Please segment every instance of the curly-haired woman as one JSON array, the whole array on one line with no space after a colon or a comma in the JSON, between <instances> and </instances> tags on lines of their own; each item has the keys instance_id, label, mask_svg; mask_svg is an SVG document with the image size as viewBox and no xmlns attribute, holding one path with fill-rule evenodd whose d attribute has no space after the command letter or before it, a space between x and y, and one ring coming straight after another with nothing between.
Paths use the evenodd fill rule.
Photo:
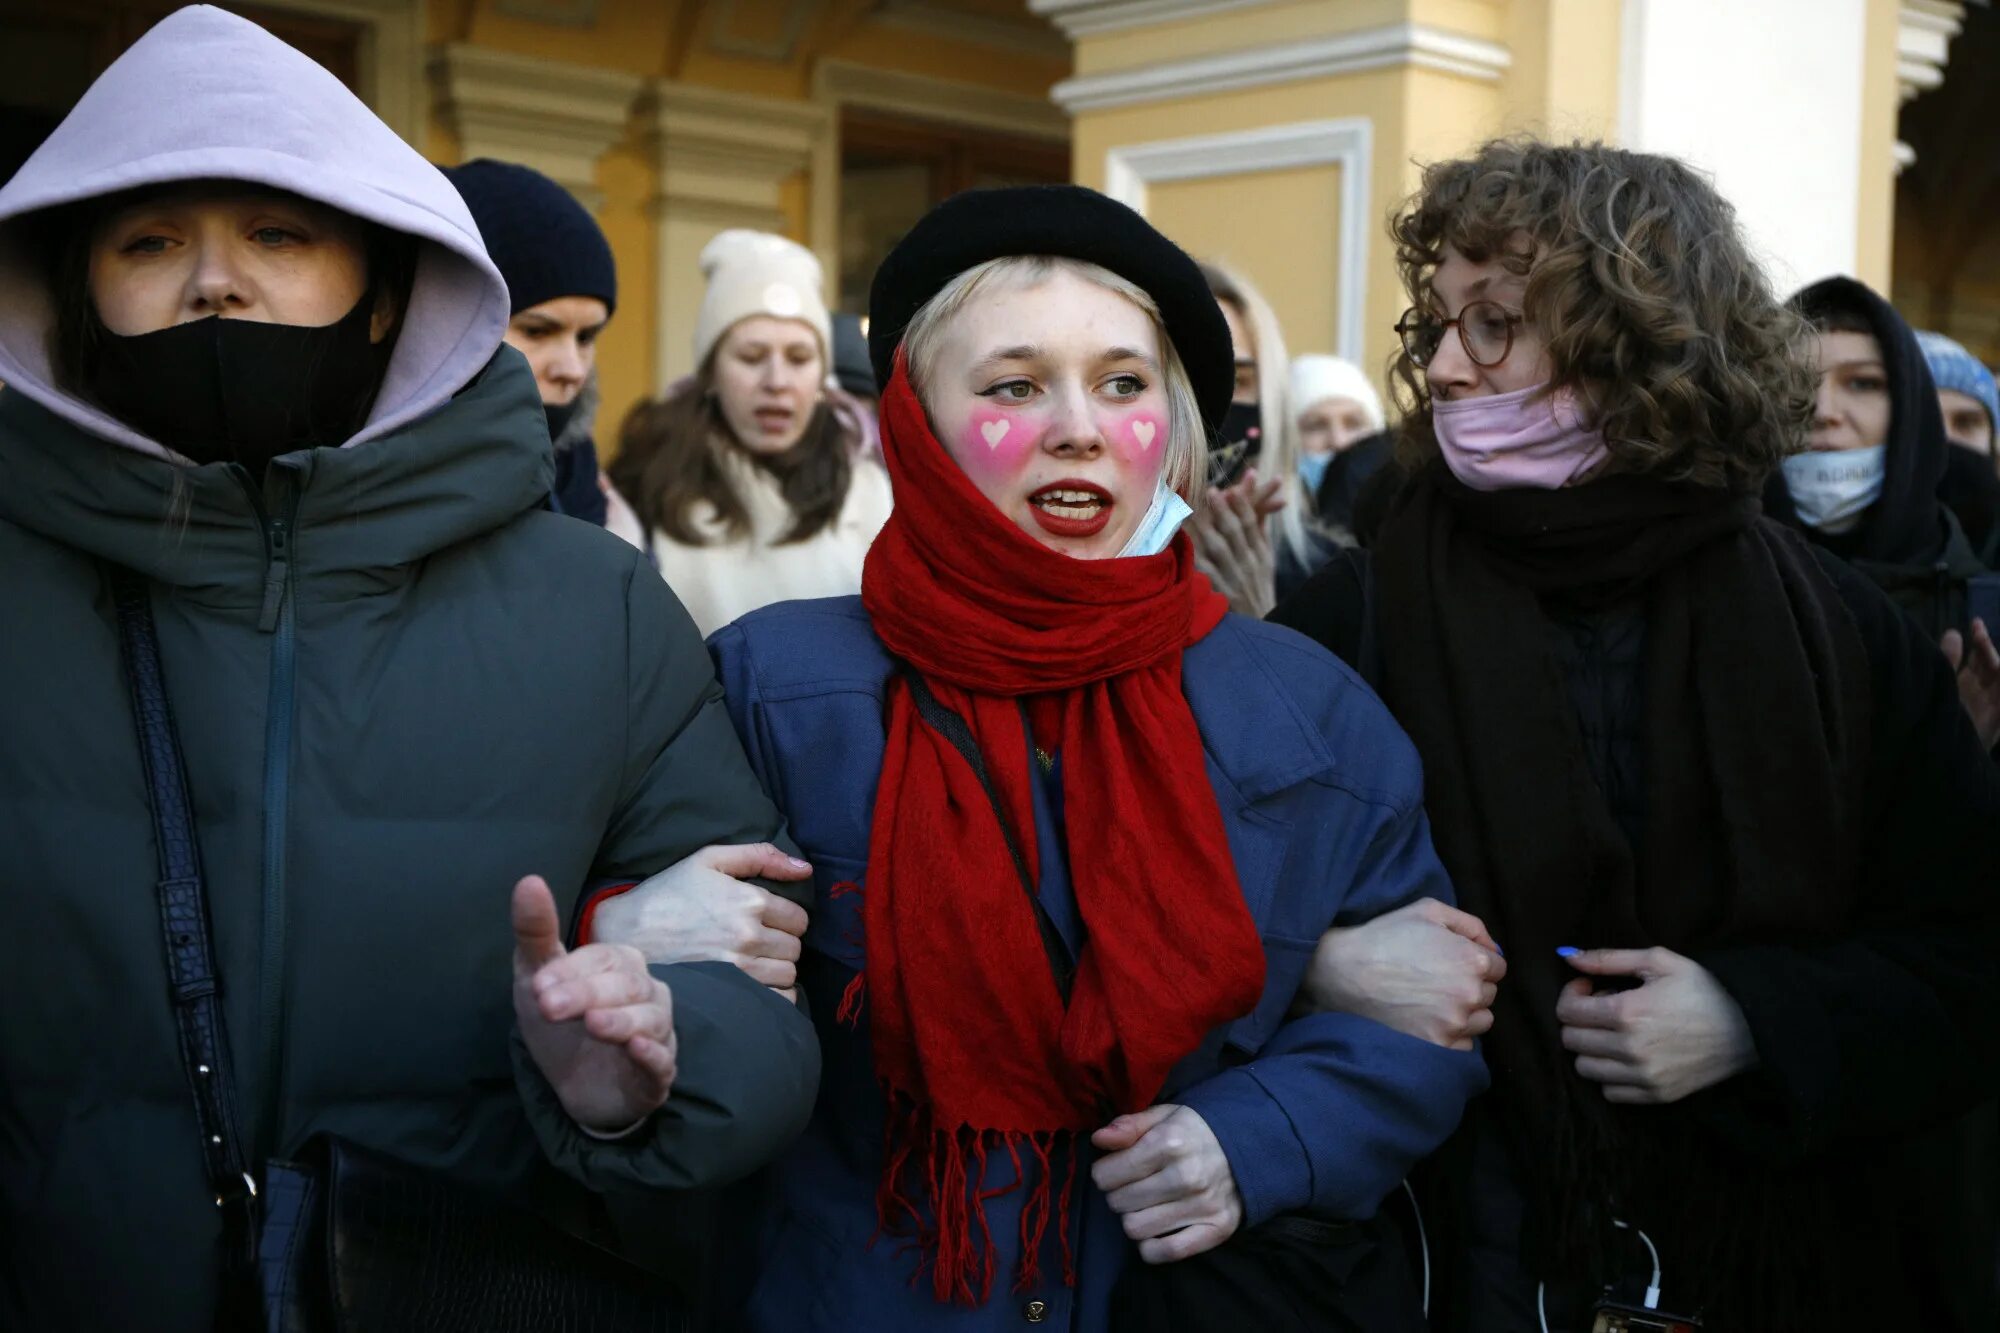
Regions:
<instances>
[{"instance_id":1,"label":"curly-haired woman","mask_svg":"<svg viewBox=\"0 0 2000 1333\"><path fill-rule=\"evenodd\" d=\"M1946 1207L1932 1125L1977 1101L1989 1068L1996 981L1990 889L1966 874L2000 822L2000 796L1937 650L1872 584L1759 514L1758 492L1773 467L1802 445L1814 387L1799 328L1749 256L1729 204L1683 163L1599 146L1504 142L1432 168L1393 228L1409 299L1397 376L1411 411L1403 445L1410 473L1369 560L1344 556L1276 614L1362 665L1420 748L1438 847L1465 907L1486 922L1510 963L1486 1047L1495 1087L1446 1152L1428 1204L1446 1267L1433 1317L1440 1329L1586 1329L1609 1284L1626 1304L1703 1313L1708 1329L1965 1327L1949 1304L1970 1282L1905 1239L1911 1219ZM1371 924L1324 940L1306 994L1327 1004L1358 987L1391 1004Z\"/></svg>"}]
</instances>

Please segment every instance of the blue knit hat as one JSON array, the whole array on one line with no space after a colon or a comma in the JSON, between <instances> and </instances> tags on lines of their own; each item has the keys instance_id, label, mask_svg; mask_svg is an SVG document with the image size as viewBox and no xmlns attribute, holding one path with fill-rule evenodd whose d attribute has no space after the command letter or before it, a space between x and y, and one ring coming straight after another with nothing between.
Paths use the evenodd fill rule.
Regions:
<instances>
[{"instance_id":1,"label":"blue knit hat","mask_svg":"<svg viewBox=\"0 0 2000 1333\"><path fill-rule=\"evenodd\" d=\"M1996 391L1995 375L1959 343L1939 333L1919 330L1916 337L1938 389L1957 391L1975 399L1983 405L1995 430L2000 430L2000 391Z\"/></svg>"},{"instance_id":2,"label":"blue knit hat","mask_svg":"<svg viewBox=\"0 0 2000 1333\"><path fill-rule=\"evenodd\" d=\"M511 314L560 297L584 296L602 300L609 311L616 308L615 264L608 242L592 215L561 185L527 166L487 159L480 159L442 171L462 196L484 240L488 254L509 286Z\"/></svg>"}]
</instances>

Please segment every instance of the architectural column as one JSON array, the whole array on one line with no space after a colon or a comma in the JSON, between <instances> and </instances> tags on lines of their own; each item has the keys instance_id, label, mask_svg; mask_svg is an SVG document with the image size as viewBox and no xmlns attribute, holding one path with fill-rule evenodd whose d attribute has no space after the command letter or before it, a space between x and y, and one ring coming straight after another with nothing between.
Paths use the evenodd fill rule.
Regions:
<instances>
[{"instance_id":1,"label":"architectural column","mask_svg":"<svg viewBox=\"0 0 2000 1333\"><path fill-rule=\"evenodd\" d=\"M645 82L635 75L525 56L489 48L453 43L435 48L430 63L438 119L458 140L464 160L490 157L529 165L565 186L594 213L601 211L604 197L597 181L597 161L626 135L633 105Z\"/></svg>"},{"instance_id":2,"label":"architectural column","mask_svg":"<svg viewBox=\"0 0 2000 1333\"><path fill-rule=\"evenodd\" d=\"M1415 185L1413 160L1450 154L1499 130L1503 84L1513 60L1506 44L1508 5L1455 6L1449 27L1430 21L1443 7L1411 0L1389 6L1301 5L1283 0L1030 0L1031 8L1054 22L1075 41L1075 76L1055 86L1051 97L1073 117L1076 179L1130 203L1197 256L1221 259L1244 272L1272 301L1293 352L1334 352L1377 372L1386 359L1402 297L1391 250L1382 232L1383 211Z\"/></svg>"},{"instance_id":3,"label":"architectural column","mask_svg":"<svg viewBox=\"0 0 2000 1333\"><path fill-rule=\"evenodd\" d=\"M1897 28L1898 107L1942 84L1951 41L1962 31L1966 8L1957 0L1901 0ZM1899 172L1916 160L1913 148L1899 139L1894 146L1895 169Z\"/></svg>"},{"instance_id":4,"label":"architectural column","mask_svg":"<svg viewBox=\"0 0 2000 1333\"><path fill-rule=\"evenodd\" d=\"M651 205L656 232L657 384L662 387L694 369L692 339L704 286L698 259L703 248L719 231L738 227L786 234L791 226L780 193L788 182L810 173L818 144L830 132L825 108L808 102L783 100L662 81L650 86L638 110L658 172L659 190Z\"/></svg>"}]
</instances>

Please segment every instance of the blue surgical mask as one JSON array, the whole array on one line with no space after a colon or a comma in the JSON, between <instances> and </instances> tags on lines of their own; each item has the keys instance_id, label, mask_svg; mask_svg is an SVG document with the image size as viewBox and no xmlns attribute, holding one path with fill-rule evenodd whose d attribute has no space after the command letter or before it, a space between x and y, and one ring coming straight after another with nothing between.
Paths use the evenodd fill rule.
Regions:
<instances>
[{"instance_id":1,"label":"blue surgical mask","mask_svg":"<svg viewBox=\"0 0 2000 1333\"><path fill-rule=\"evenodd\" d=\"M1137 528L1117 557L1154 555L1164 550L1180 527L1193 512L1187 503L1162 480L1157 483L1154 497Z\"/></svg>"},{"instance_id":2,"label":"blue surgical mask","mask_svg":"<svg viewBox=\"0 0 2000 1333\"><path fill-rule=\"evenodd\" d=\"M1886 468L1886 444L1866 448L1841 451L1812 451L1785 458L1782 466L1790 498L1799 520L1810 528L1836 535L1851 531L1883 492Z\"/></svg>"},{"instance_id":3,"label":"blue surgical mask","mask_svg":"<svg viewBox=\"0 0 2000 1333\"><path fill-rule=\"evenodd\" d=\"M1298 470L1308 499L1317 496L1328 470L1333 457L1331 453L1321 454L1301 454L1298 460Z\"/></svg>"}]
</instances>

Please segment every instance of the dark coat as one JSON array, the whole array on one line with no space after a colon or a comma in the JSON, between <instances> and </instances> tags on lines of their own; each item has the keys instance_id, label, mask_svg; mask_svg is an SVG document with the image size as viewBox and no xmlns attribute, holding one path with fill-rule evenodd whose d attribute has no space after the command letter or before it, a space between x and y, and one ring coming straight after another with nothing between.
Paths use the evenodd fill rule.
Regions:
<instances>
[{"instance_id":1,"label":"dark coat","mask_svg":"<svg viewBox=\"0 0 2000 1333\"><path fill-rule=\"evenodd\" d=\"M1949 1184L1963 1174L1962 1146L1948 1121L1994 1093L1995 1054L1989 1014L2000 991L1990 930L1995 830L2000 829L2000 780L1982 753L1938 648L1873 585L1822 551L1819 561L1866 643L1871 675L1871 759L1865 787L1864 906L1845 933L1822 942L1773 942L1706 951L1697 957L1743 1008L1761 1060L1760 1068L1700 1094L1716 1151L1732 1155L1745 1171L1840 1163L1853 1182L1853 1206L1836 1217L1797 1217L1799 1228L1823 1227L1846 1243L1863 1233L1877 1245L1850 1292L1857 1306L1907 1312L1907 1327L1971 1329L1963 1310L1990 1299L1991 1253L1969 1259L1963 1225L1938 1225L1964 1209ZM1602 739L1586 749L1615 809L1639 796L1631 776L1643 766L1636 735L1617 715L1644 696L1631 673L1644 659L1630 639L1644 630L1612 615L1593 620L1557 617L1556 633L1580 636L1550 652L1579 708L1581 729ZM1271 617L1318 640L1380 682L1369 555L1355 551L1337 560ZM1488 1191L1513 1190L1504 1154L1473 1149ZM1523 1327L1488 1315L1439 1325L1495 1333Z\"/></svg>"},{"instance_id":2,"label":"dark coat","mask_svg":"<svg viewBox=\"0 0 2000 1333\"><path fill-rule=\"evenodd\" d=\"M212 1327L218 1230L170 1010L156 900L154 840L103 563L135 569L150 583L167 684L185 750L246 1138L253 1161L289 1154L325 1131L474 1186L521 1190L547 1161L590 1186L686 1187L740 1177L774 1154L805 1122L817 1080L816 1042L807 1020L780 997L719 963L664 969L675 995L680 1071L672 1099L635 1138L607 1145L582 1136L529 1062L512 1057L510 888L523 873L546 875L566 914L589 881L645 877L709 843L773 838L781 823L745 761L694 627L638 553L608 534L539 510L550 483L550 443L532 378L518 355L507 349L443 408L374 442L282 456L261 488L233 463L185 468L105 443L15 391L0 395L0 809L0 927L20 952L0 980L0 1328L194 1332Z\"/></svg>"},{"instance_id":3,"label":"dark coat","mask_svg":"<svg viewBox=\"0 0 2000 1333\"><path fill-rule=\"evenodd\" d=\"M1450 888L1431 846L1414 751L1380 704L1341 664L1295 634L1231 615L1183 656L1183 687L1199 729L1239 881L1266 948L1267 986L1254 1012L1214 1033L1176 1069L1160 1099L1194 1107L1218 1136L1242 1195L1246 1228L1294 1211L1338 1219L1369 1218L1410 1167L1450 1133L1466 1100L1486 1085L1481 1059L1402 1035L1370 1020L1336 1012L1293 1017L1290 1007L1319 937L1330 924L1363 920L1425 895L1450 901ZM874 1236L885 1115L866 1032L835 1021L842 994L865 960L861 895L830 892L844 881L866 886L872 811L886 743L883 702L894 667L856 597L782 604L745 617L710 640L731 711L755 767L814 866L818 896L800 970L826 1053L821 1098L806 1136L775 1168L755 1243L763 1271L749 1302L748 1326L774 1331L1005 1329L1027 1320L1079 1333L1103 1330L1111 1291L1134 1250L1087 1173L1092 1154L1084 1146L1068 1233L1076 1239L1077 1286L1062 1286L1060 1260L1045 1255L1042 1284L971 1309L937 1305L901 1241ZM1064 857L1044 854L1040 897L1073 957L1084 941ZM995 1238L1018 1237L1023 1190L987 1200L988 1223ZM1038 846L1063 848L1059 791L1039 791ZM988 1188L1012 1181L1012 1166L994 1162Z\"/></svg>"}]
</instances>

